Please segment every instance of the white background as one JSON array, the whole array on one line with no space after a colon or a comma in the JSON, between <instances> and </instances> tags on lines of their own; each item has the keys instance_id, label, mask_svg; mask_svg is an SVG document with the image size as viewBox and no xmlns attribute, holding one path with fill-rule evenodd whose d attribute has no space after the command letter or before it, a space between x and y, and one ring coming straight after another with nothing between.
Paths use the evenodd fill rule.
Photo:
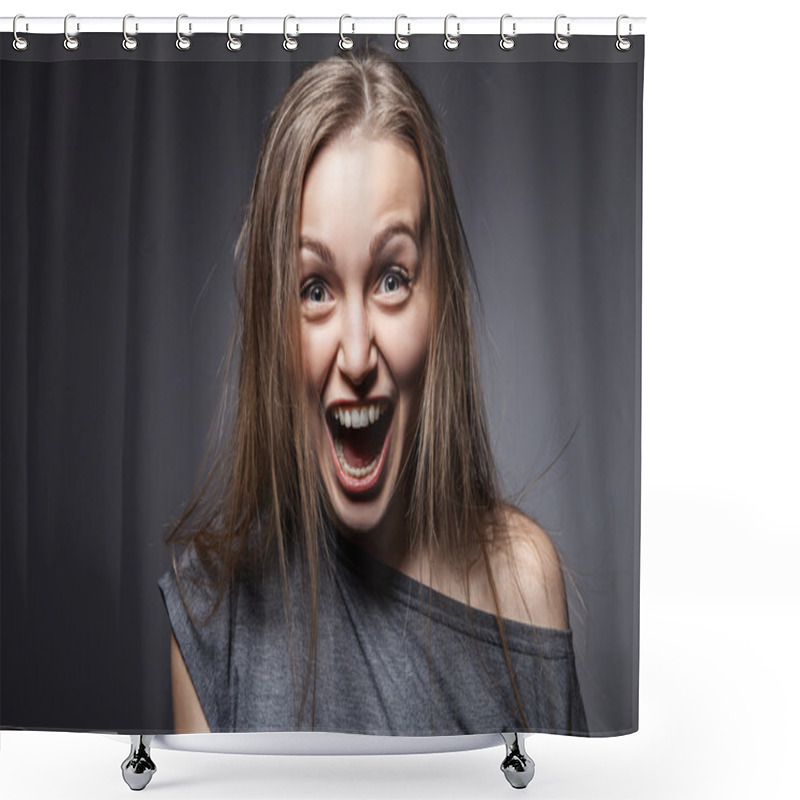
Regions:
<instances>
[{"instance_id":1,"label":"white background","mask_svg":"<svg viewBox=\"0 0 800 800\"><path fill-rule=\"evenodd\" d=\"M800 300L798 127L797 4L594 2L517 4L500 7L490 2L347 0L346 5L295 0L277 4L251 0L174 2L99 0L21 0L18 9L4 4L3 15L160 16L270 16L407 15L518 16L647 16L645 65L641 632L640 732L617 739L593 741L534 735L527 744L537 763L537 777L526 792L538 798L799 798L800 778L795 768L800 742L800 690L794 662L800 628L799 560L800 434ZM204 755L153 751L159 770L146 792L154 798L281 797L316 798L509 798L511 791L498 769L503 752L498 748L470 753L419 756L314 758ZM118 771L128 745L102 736L4 731L0 743L0 794L3 798L130 797Z\"/></svg>"}]
</instances>

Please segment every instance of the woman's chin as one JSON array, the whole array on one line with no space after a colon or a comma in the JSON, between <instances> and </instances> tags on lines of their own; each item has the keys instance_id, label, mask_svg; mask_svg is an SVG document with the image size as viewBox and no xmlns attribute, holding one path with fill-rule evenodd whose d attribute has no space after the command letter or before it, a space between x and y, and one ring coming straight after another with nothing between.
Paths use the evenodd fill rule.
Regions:
<instances>
[{"instance_id":1,"label":"woman's chin","mask_svg":"<svg viewBox=\"0 0 800 800\"><path fill-rule=\"evenodd\" d=\"M329 494L336 527L342 533L363 534L378 530L385 519L389 503L383 499L383 491L377 496L370 499L355 500L347 495L340 486L335 486Z\"/></svg>"}]
</instances>

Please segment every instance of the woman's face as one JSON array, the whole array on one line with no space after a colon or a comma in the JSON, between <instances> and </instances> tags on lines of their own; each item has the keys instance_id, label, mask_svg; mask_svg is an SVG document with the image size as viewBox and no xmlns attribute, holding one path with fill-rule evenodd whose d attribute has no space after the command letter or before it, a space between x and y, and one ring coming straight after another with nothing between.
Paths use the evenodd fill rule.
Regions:
<instances>
[{"instance_id":1,"label":"woman's face","mask_svg":"<svg viewBox=\"0 0 800 800\"><path fill-rule=\"evenodd\" d=\"M311 399L313 434L319 467L338 525L346 531L362 533L386 523L390 514L396 525L405 505L400 494L393 500L413 436L430 331L431 285L429 249L424 230L425 188L420 166L412 150L394 138L369 139L355 133L338 137L321 150L312 163L304 185L300 223L300 281L302 345L306 384Z\"/></svg>"}]
</instances>

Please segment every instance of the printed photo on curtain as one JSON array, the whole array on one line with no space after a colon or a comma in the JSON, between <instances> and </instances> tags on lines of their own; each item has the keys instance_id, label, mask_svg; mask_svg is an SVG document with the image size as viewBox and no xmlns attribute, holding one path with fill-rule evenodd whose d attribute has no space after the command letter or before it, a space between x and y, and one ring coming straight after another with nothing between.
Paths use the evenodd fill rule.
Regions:
<instances>
[{"instance_id":1,"label":"printed photo on curtain","mask_svg":"<svg viewBox=\"0 0 800 800\"><path fill-rule=\"evenodd\" d=\"M521 36L511 50L500 49L497 36L465 36L456 50L443 49L441 37L419 36L403 51L391 36L362 36L345 52L334 35L305 35L293 51L276 35L251 36L236 50L222 34L196 36L184 51L169 34L147 35L130 51L112 34L87 34L73 52L56 36L33 36L26 51L0 41L0 471L0 727L49 730L143 732L314 731L412 736L531 732L605 736L633 732L638 727L638 654L641 305L641 199L643 36L624 52L607 36L576 36L566 51L553 47L553 36Z\"/></svg>"}]
</instances>

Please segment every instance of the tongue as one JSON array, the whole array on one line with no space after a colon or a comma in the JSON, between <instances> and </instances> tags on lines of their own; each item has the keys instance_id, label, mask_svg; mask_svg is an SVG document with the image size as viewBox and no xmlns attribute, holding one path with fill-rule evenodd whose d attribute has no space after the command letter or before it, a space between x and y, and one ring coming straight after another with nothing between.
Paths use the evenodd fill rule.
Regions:
<instances>
[{"instance_id":1,"label":"tongue","mask_svg":"<svg viewBox=\"0 0 800 800\"><path fill-rule=\"evenodd\" d=\"M363 468L376 459L381 452L385 430L382 426L372 425L362 429L342 429L340 433L343 453L348 464L355 468Z\"/></svg>"}]
</instances>

